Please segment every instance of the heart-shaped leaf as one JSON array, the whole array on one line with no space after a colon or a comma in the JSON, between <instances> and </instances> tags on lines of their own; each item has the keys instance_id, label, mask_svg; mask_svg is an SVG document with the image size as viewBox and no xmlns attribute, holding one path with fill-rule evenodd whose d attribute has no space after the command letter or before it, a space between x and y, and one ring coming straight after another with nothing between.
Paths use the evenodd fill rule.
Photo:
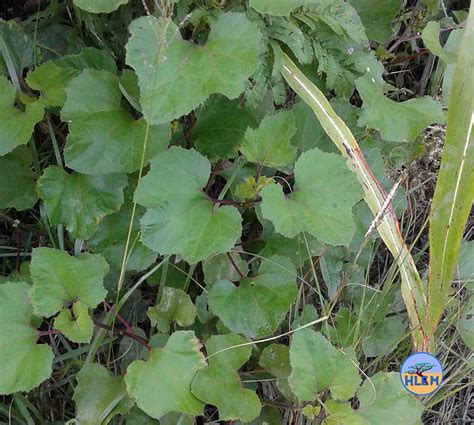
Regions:
<instances>
[{"instance_id":1,"label":"heart-shaped leaf","mask_svg":"<svg viewBox=\"0 0 474 425\"><path fill-rule=\"evenodd\" d=\"M0 75L0 157L10 152L16 147L27 143L32 135L35 124L42 120L44 112L43 105L38 102L33 102L26 105L23 111L14 106L15 102L16 92L14 87L10 83L6 77Z\"/></svg>"},{"instance_id":2,"label":"heart-shaped leaf","mask_svg":"<svg viewBox=\"0 0 474 425\"><path fill-rule=\"evenodd\" d=\"M294 334L290 348L290 360L292 371L288 379L293 393L302 401L314 401L319 393L328 387L333 398L339 400L347 400L353 396L361 381L358 371L355 355L352 350L348 350L344 353L338 350L321 334L309 329L304 329Z\"/></svg>"},{"instance_id":3,"label":"heart-shaped leaf","mask_svg":"<svg viewBox=\"0 0 474 425\"><path fill-rule=\"evenodd\" d=\"M355 176L347 167L344 159L336 154L322 152L316 148L302 154L295 164L295 176L296 184L294 192L284 195L281 185L270 185L264 188L261 193L262 199L261 211L264 218L272 221L276 231L284 236L291 238L302 232L307 232L323 242L332 245L341 245L350 243L355 230L352 208L356 202L362 198L363 192Z\"/></svg>"},{"instance_id":4,"label":"heart-shaped leaf","mask_svg":"<svg viewBox=\"0 0 474 425\"><path fill-rule=\"evenodd\" d=\"M192 392L199 399L218 408L220 421L235 420L240 420L246 423L252 421L260 414L261 406L259 399L255 392L249 389L242 388L242 383L238 373L239 368L245 364L251 355L251 347L247 346L235 348L213 355L221 350L244 343L247 341L238 335L229 334L227 335L214 335L206 342L206 350L209 357L209 366L198 371L192 383Z\"/></svg>"},{"instance_id":5,"label":"heart-shaped leaf","mask_svg":"<svg viewBox=\"0 0 474 425\"><path fill-rule=\"evenodd\" d=\"M258 56L262 46L261 35L256 25L248 20L244 14L230 12L221 14L213 24L205 46L199 46L182 39L180 31L171 19L162 17L158 18L151 16L139 18L132 22L129 29L132 35L127 45L127 63L134 68L138 76L141 93L141 105L145 119L151 124L164 123L189 113L214 93L221 93L231 99L235 98L244 91L246 79L257 69Z\"/></svg>"},{"instance_id":6,"label":"heart-shaped leaf","mask_svg":"<svg viewBox=\"0 0 474 425\"><path fill-rule=\"evenodd\" d=\"M291 139L296 132L295 117L293 113L289 111L284 111L271 116L266 116L257 129L250 128L246 131L245 140L240 149L242 153L248 161L275 168L283 167L292 164L296 157L296 148L290 144Z\"/></svg>"},{"instance_id":7,"label":"heart-shaped leaf","mask_svg":"<svg viewBox=\"0 0 474 425\"><path fill-rule=\"evenodd\" d=\"M172 411L196 415L202 414L204 404L191 393L191 384L196 372L206 366L204 357L200 351L200 344L192 331L179 331L172 334L163 348L151 350L148 361L136 360L129 366L125 380L128 393L136 400L138 407L154 418L159 418Z\"/></svg>"},{"instance_id":8,"label":"heart-shaped leaf","mask_svg":"<svg viewBox=\"0 0 474 425\"><path fill-rule=\"evenodd\" d=\"M152 160L150 172L144 177L136 195L138 203L150 208L141 220L142 239L146 246L162 254L179 254L188 262L193 263L204 259L213 254L229 251L241 234L241 218L237 209L230 206L216 207L202 191L209 178L211 166L207 159L194 150L188 150L178 147L173 147L158 155Z\"/></svg>"},{"instance_id":9,"label":"heart-shaped leaf","mask_svg":"<svg viewBox=\"0 0 474 425\"><path fill-rule=\"evenodd\" d=\"M92 69L85 69L78 77L74 78L66 89L67 99L62 110L61 116L63 120L68 122L70 132L65 149L65 157L68 167L80 172L91 174L102 174L128 172L139 170L145 146L144 164L167 146L170 138L170 129L168 125L151 126L147 129L147 124L143 119L135 120L121 105L122 94L120 90L118 77L106 71L100 71Z\"/></svg>"},{"instance_id":10,"label":"heart-shaped leaf","mask_svg":"<svg viewBox=\"0 0 474 425\"><path fill-rule=\"evenodd\" d=\"M32 307L28 294L28 285L24 282L8 282L0 285L0 395L23 391L29 391L51 376L53 356L52 348L45 344L36 344L38 334L32 325L33 317Z\"/></svg>"},{"instance_id":11,"label":"heart-shaped leaf","mask_svg":"<svg viewBox=\"0 0 474 425\"><path fill-rule=\"evenodd\" d=\"M57 225L62 223L70 231L72 236L84 240L89 238L96 232L99 222L107 215L119 210L123 202L123 189L127 183L126 175L112 174L94 176L75 173L69 174L61 168L54 166L50 166L45 170L43 175L38 182L38 191L44 202L46 211L51 224Z\"/></svg>"}]
</instances>

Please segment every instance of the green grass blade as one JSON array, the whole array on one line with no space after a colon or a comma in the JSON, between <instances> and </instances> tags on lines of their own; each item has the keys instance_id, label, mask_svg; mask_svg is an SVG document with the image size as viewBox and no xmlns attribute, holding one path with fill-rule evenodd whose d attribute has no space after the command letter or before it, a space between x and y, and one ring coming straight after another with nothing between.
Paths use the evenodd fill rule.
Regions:
<instances>
[{"instance_id":1,"label":"green grass blade","mask_svg":"<svg viewBox=\"0 0 474 425\"><path fill-rule=\"evenodd\" d=\"M456 265L459 248L463 232L474 198L474 35L474 8L471 7L459 52L455 69L448 108L447 130L442 159L433 201L429 235L430 243L430 268L428 288L427 331L429 336L433 335L447 302Z\"/></svg>"},{"instance_id":2,"label":"green grass blade","mask_svg":"<svg viewBox=\"0 0 474 425\"><path fill-rule=\"evenodd\" d=\"M385 192L370 169L353 135L342 119L337 115L324 95L297 67L288 56L284 55L282 67L282 75L293 89L313 110L325 131L347 159L349 165L357 176L364 190L365 200L375 217L379 219L377 230L397 262L402 281L401 292L409 314L414 345L418 349L427 349L423 329L424 310L426 301L422 282L412 257L402 237L396 215Z\"/></svg>"}]
</instances>

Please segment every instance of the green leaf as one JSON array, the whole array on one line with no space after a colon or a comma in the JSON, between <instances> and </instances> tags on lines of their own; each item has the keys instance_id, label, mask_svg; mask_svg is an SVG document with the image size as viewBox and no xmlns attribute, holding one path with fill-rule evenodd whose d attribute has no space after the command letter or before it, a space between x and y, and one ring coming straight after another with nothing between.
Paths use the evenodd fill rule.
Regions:
<instances>
[{"instance_id":1,"label":"green leaf","mask_svg":"<svg viewBox=\"0 0 474 425\"><path fill-rule=\"evenodd\" d=\"M94 176L75 173L69 174L61 168L55 166L51 166L45 169L43 176L38 180L38 191L40 196L44 201L46 211L51 224L55 225L64 224L73 237L85 240L92 236L96 232L99 222L107 215L119 210L123 202L123 189L127 183L126 175L113 174Z\"/></svg>"},{"instance_id":2,"label":"green leaf","mask_svg":"<svg viewBox=\"0 0 474 425\"><path fill-rule=\"evenodd\" d=\"M97 231L88 241L88 248L91 252L100 253L112 267L118 270L121 268L128 232L133 207L131 202L127 202L122 205L120 211L107 216L100 222ZM144 213L144 207L137 206L130 236L131 246L126 267L126 271L142 271L149 267L156 259L157 255L143 244L139 238L139 219Z\"/></svg>"},{"instance_id":3,"label":"green leaf","mask_svg":"<svg viewBox=\"0 0 474 425\"><path fill-rule=\"evenodd\" d=\"M382 2L377 0L350 0L350 4L356 9L364 26L369 39L380 43L384 43L388 41L393 34L392 27L392 22L400 10L402 3L398 0L386 0Z\"/></svg>"},{"instance_id":4,"label":"green leaf","mask_svg":"<svg viewBox=\"0 0 474 425\"><path fill-rule=\"evenodd\" d=\"M359 375L354 353L348 350L344 353L336 349L324 336L308 328L295 333L290 346L290 359L292 370L289 380L291 389L301 401L312 401L317 398L317 394L327 388L331 391L332 398L339 400L347 400L353 396L361 380Z\"/></svg>"},{"instance_id":5,"label":"green leaf","mask_svg":"<svg viewBox=\"0 0 474 425\"><path fill-rule=\"evenodd\" d=\"M246 108L240 106L240 102L237 100L232 101L223 96L211 96L207 104L197 118L197 123L192 128L189 134L190 139L193 140L195 148L213 162L219 159L226 159L235 157L243 139L247 127L256 125L256 121L251 112Z\"/></svg>"},{"instance_id":6,"label":"green leaf","mask_svg":"<svg viewBox=\"0 0 474 425\"><path fill-rule=\"evenodd\" d=\"M359 126L366 126L370 128L378 130L381 134L383 139L389 141L411 142L430 124L438 123L442 124L446 121L440 103L427 96L412 99L402 102L396 102L383 95L382 83L376 82L368 73L366 75L356 80L356 86L363 101L363 105L361 109L361 114L358 121Z\"/></svg>"},{"instance_id":7,"label":"green leaf","mask_svg":"<svg viewBox=\"0 0 474 425\"><path fill-rule=\"evenodd\" d=\"M149 359L145 361L139 360L135 361L129 366L125 379L128 393L136 400L138 407L154 418L159 418L172 411L196 415L202 414L204 404L191 393L191 384L196 372L206 366L204 357L200 351L201 346L192 331L178 331L171 335L165 347L151 350Z\"/></svg>"},{"instance_id":8,"label":"green leaf","mask_svg":"<svg viewBox=\"0 0 474 425\"><path fill-rule=\"evenodd\" d=\"M457 54L444 49L442 47L439 40L440 32L440 26L439 22L433 21L428 22L422 33L422 38L425 45L433 54L439 57L447 64L455 62Z\"/></svg>"},{"instance_id":9,"label":"green leaf","mask_svg":"<svg viewBox=\"0 0 474 425\"><path fill-rule=\"evenodd\" d=\"M158 153L167 147L170 137L170 129L168 125L152 126L147 130L147 124L143 119L135 120L121 105L122 94L120 90L118 77L106 71L86 69L70 83L66 90L67 98L61 114L62 119L68 123L70 133L65 148L65 157L68 167L80 172L91 174L101 174L125 172L129 173L138 170L141 163L143 150L146 142L146 147L144 159L144 165Z\"/></svg>"},{"instance_id":10,"label":"green leaf","mask_svg":"<svg viewBox=\"0 0 474 425\"><path fill-rule=\"evenodd\" d=\"M129 28L131 36L127 46L127 64L134 68L137 74L141 91L141 105L145 119L151 124L163 123L189 113L203 102L213 93L220 93L233 100L244 91L246 81L257 68L258 56L262 48L261 35L256 25L248 20L243 13L222 13L212 25L211 31L205 46L199 46L182 39L180 31L172 21L166 18L142 17L132 22Z\"/></svg>"},{"instance_id":11,"label":"green leaf","mask_svg":"<svg viewBox=\"0 0 474 425\"><path fill-rule=\"evenodd\" d=\"M33 249L30 271L33 282L31 290L31 300L36 314L48 317L63 309L65 305L81 301L83 307L94 307L105 298L106 292L103 286L103 279L108 272L108 265L100 255L94 254L83 254L77 257L70 256L66 252L49 248L43 247Z\"/></svg>"},{"instance_id":12,"label":"green leaf","mask_svg":"<svg viewBox=\"0 0 474 425\"><path fill-rule=\"evenodd\" d=\"M388 316L372 330L367 338L362 341L362 350L367 357L376 357L391 353L405 336L408 335L406 319L404 315Z\"/></svg>"},{"instance_id":13,"label":"green leaf","mask_svg":"<svg viewBox=\"0 0 474 425\"><path fill-rule=\"evenodd\" d=\"M248 161L275 168L282 167L292 164L296 157L296 148L290 144L291 139L296 131L296 127L294 114L290 111L283 111L271 116L266 116L257 129L249 128L245 134L245 140L240 149L242 153Z\"/></svg>"},{"instance_id":14,"label":"green leaf","mask_svg":"<svg viewBox=\"0 0 474 425\"><path fill-rule=\"evenodd\" d=\"M90 342L93 332L93 322L89 314L89 310L88 306L79 301L73 304L71 308L62 308L54 321L54 328L60 330L70 341L78 343L85 343Z\"/></svg>"},{"instance_id":15,"label":"green leaf","mask_svg":"<svg viewBox=\"0 0 474 425\"><path fill-rule=\"evenodd\" d=\"M209 366L197 372L192 384L192 392L199 399L218 408L220 421L233 420L240 420L244 422L249 422L260 415L261 406L258 396L251 390L243 388L238 371L249 359L252 351L250 346L239 347L219 353L213 356L218 351L247 342L242 337L231 334L226 335L213 335L206 343L206 352L209 357Z\"/></svg>"},{"instance_id":16,"label":"green leaf","mask_svg":"<svg viewBox=\"0 0 474 425\"><path fill-rule=\"evenodd\" d=\"M288 401L296 401L295 397L291 389L287 378L291 373L291 369L289 351L289 347L282 344L271 344L262 351L259 360L259 364L271 374L277 378L276 385L279 390Z\"/></svg>"},{"instance_id":17,"label":"green leaf","mask_svg":"<svg viewBox=\"0 0 474 425\"><path fill-rule=\"evenodd\" d=\"M53 62L48 62L41 65L28 73L26 80L29 87L40 92L41 96L41 102L46 106L57 107L61 107L66 100L66 88L73 78L79 74L78 70L71 68L60 67Z\"/></svg>"},{"instance_id":18,"label":"green leaf","mask_svg":"<svg viewBox=\"0 0 474 425\"><path fill-rule=\"evenodd\" d=\"M277 16L286 16L290 14L293 10L299 7L306 5L314 4L318 4L320 2L317 0L250 0L250 6L254 9L261 13Z\"/></svg>"},{"instance_id":19,"label":"green leaf","mask_svg":"<svg viewBox=\"0 0 474 425\"><path fill-rule=\"evenodd\" d=\"M15 89L10 83L7 78L0 76L0 157L10 152L16 147L27 143L32 135L35 126L43 117L44 112L43 107L39 102L32 102L25 106L24 112L14 106L16 93Z\"/></svg>"},{"instance_id":20,"label":"green leaf","mask_svg":"<svg viewBox=\"0 0 474 425\"><path fill-rule=\"evenodd\" d=\"M74 4L78 7L92 13L109 13L117 9L122 5L126 4L130 0L74 0Z\"/></svg>"},{"instance_id":21,"label":"green leaf","mask_svg":"<svg viewBox=\"0 0 474 425\"><path fill-rule=\"evenodd\" d=\"M34 174L30 169L12 159L0 157L0 208L8 208L12 207L19 211L25 210L33 207L37 200L36 185L34 179Z\"/></svg>"},{"instance_id":22,"label":"green leaf","mask_svg":"<svg viewBox=\"0 0 474 425\"><path fill-rule=\"evenodd\" d=\"M360 402L360 406L357 412L368 421L369 424L376 425L383 423L385 425L397 425L401 424L412 425L421 425L421 415L424 409L423 404L408 392L402 385L398 372L379 372L370 378L370 383L367 379L358 391L357 396Z\"/></svg>"},{"instance_id":23,"label":"green leaf","mask_svg":"<svg viewBox=\"0 0 474 425\"><path fill-rule=\"evenodd\" d=\"M370 423L364 418L359 415L356 411L352 409L350 403L339 403L333 400L329 400L325 402L326 412L327 416L324 420L323 425L345 425L349 424L354 425L370 425Z\"/></svg>"},{"instance_id":24,"label":"green leaf","mask_svg":"<svg viewBox=\"0 0 474 425\"><path fill-rule=\"evenodd\" d=\"M76 421L82 425L88 425L107 424L116 414L126 414L134 404L127 396L124 382L122 377L111 376L105 367L95 363L85 365L77 375L77 385L74 391L73 399L76 403Z\"/></svg>"},{"instance_id":25,"label":"green leaf","mask_svg":"<svg viewBox=\"0 0 474 425\"><path fill-rule=\"evenodd\" d=\"M117 69L116 67L115 60L107 50L96 49L91 47L84 47L79 53L68 55L54 61L54 64L62 68L72 68L81 71L85 69L92 69L108 71L115 74Z\"/></svg>"},{"instance_id":26,"label":"green leaf","mask_svg":"<svg viewBox=\"0 0 474 425\"><path fill-rule=\"evenodd\" d=\"M174 147L156 156L151 163L151 170L143 179L136 195L138 203L149 208L141 221L142 239L145 245L162 254L180 254L188 263L195 263L215 254L229 251L241 234L241 218L237 209L231 206L215 207L202 190L210 177L211 165L207 159L194 150L188 150L178 147Z\"/></svg>"},{"instance_id":27,"label":"green leaf","mask_svg":"<svg viewBox=\"0 0 474 425\"><path fill-rule=\"evenodd\" d=\"M279 326L295 299L297 291L295 283L297 274L293 265L288 258L275 256L263 261L261 265L257 276L243 279L238 287L227 280L222 280L213 285L209 293L209 307L222 321L226 327L233 332L238 333L252 339L260 338L273 333Z\"/></svg>"},{"instance_id":28,"label":"green leaf","mask_svg":"<svg viewBox=\"0 0 474 425\"><path fill-rule=\"evenodd\" d=\"M177 322L179 326L184 327L190 326L194 323L197 311L195 306L192 302L190 296L182 290L170 287L165 287L159 304L149 309L148 310L147 314L151 321L153 326L157 326L159 331L165 333L169 332L170 324L173 322Z\"/></svg>"},{"instance_id":29,"label":"green leaf","mask_svg":"<svg viewBox=\"0 0 474 425\"><path fill-rule=\"evenodd\" d=\"M16 76L22 75L23 69L32 65L35 61L35 44L31 38L25 34L23 27L19 23L12 19L13 20L6 21L0 18L0 74L4 71L6 76L7 74L14 72ZM9 58L13 69L6 69L10 67L5 61L4 56L6 53Z\"/></svg>"},{"instance_id":30,"label":"green leaf","mask_svg":"<svg viewBox=\"0 0 474 425\"><path fill-rule=\"evenodd\" d=\"M261 207L263 217L272 221L276 231L286 237L293 237L300 233L305 231L325 243L336 245L349 244L355 231L355 226L351 210L355 203L362 198L363 194L362 190L354 175L347 167L344 159L336 154L322 152L316 148L302 154L295 164L295 174L296 186L295 191L286 196L280 185L271 185L262 190L262 203Z\"/></svg>"},{"instance_id":31,"label":"green leaf","mask_svg":"<svg viewBox=\"0 0 474 425\"><path fill-rule=\"evenodd\" d=\"M38 336L33 324L34 318L31 304L28 294L28 285L24 282L7 282L0 285L0 395L9 394L21 391L29 391L50 377L52 369L53 353L50 347L45 344L36 344Z\"/></svg>"}]
</instances>

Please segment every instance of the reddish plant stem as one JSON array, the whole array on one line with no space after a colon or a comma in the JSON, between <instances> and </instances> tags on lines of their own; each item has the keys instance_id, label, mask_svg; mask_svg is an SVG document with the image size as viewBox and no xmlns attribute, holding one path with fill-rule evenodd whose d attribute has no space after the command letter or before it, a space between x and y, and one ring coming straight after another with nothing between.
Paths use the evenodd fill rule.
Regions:
<instances>
[{"instance_id":1,"label":"reddish plant stem","mask_svg":"<svg viewBox=\"0 0 474 425\"><path fill-rule=\"evenodd\" d=\"M239 275L241 279L244 279L245 277L243 273L240 270L230 254L231 253L228 253L226 254L231 264L235 270Z\"/></svg>"},{"instance_id":2,"label":"reddish plant stem","mask_svg":"<svg viewBox=\"0 0 474 425\"><path fill-rule=\"evenodd\" d=\"M114 332L120 335L126 336L134 340L146 348L151 352L152 348L147 342L147 341L135 334L127 332L128 331L121 330L114 328L111 326L94 320L94 325L99 328L106 329L112 332Z\"/></svg>"},{"instance_id":3,"label":"reddish plant stem","mask_svg":"<svg viewBox=\"0 0 474 425\"><path fill-rule=\"evenodd\" d=\"M117 314L116 313L116 317L119 322L122 323L130 334L136 334L131 326L121 315ZM108 302L104 300L103 303L105 311L109 310L113 310L113 308Z\"/></svg>"}]
</instances>

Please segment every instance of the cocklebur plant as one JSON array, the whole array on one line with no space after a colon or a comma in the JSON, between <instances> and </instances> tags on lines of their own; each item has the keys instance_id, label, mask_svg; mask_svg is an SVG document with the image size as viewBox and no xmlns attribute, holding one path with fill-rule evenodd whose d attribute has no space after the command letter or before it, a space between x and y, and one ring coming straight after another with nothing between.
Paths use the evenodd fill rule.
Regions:
<instances>
[{"instance_id":1,"label":"cocklebur plant","mask_svg":"<svg viewBox=\"0 0 474 425\"><path fill-rule=\"evenodd\" d=\"M287 424L293 411L329 423L419 423L424 404L403 389L396 372L374 368L369 359L400 359L412 346L429 350L439 313L432 312L425 287L400 230L399 218L405 206L404 195L385 174L384 146L409 145L429 124L445 122L441 104L428 96L397 102L385 95L384 68L368 45L369 40L384 43L391 20L375 28L362 2L271 1L215 2L200 7L189 1L136 2L124 0L76 0L47 7L40 16L57 17L67 11L79 33L60 28L76 42L61 47L47 26L40 26L30 35L28 22L0 21L0 207L17 230L17 246L28 251L8 265L0 286L0 394L14 401L17 422L42 423L51 418L40 410L43 395L62 387L68 398L60 421L75 423L192 423L194 419ZM380 237L396 259L380 283L371 282ZM126 26L127 42L120 44L106 29L112 24ZM469 323L459 326L459 335L469 341ZM362 107L348 102L356 88ZM307 78L297 65L314 70ZM338 95L329 102L325 96L331 91ZM19 220L9 219L16 210ZM404 301L407 313L398 308Z\"/></svg>"}]
</instances>

